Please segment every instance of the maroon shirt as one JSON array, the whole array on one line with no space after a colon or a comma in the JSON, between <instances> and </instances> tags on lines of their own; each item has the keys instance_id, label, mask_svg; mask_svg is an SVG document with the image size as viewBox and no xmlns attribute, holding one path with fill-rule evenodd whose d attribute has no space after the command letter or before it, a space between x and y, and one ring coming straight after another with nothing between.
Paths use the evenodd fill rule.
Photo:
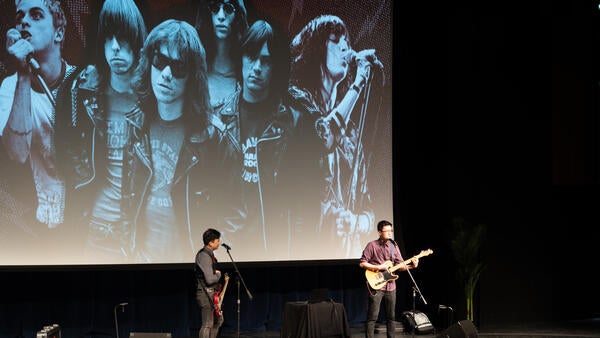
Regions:
<instances>
[{"instance_id":1,"label":"maroon shirt","mask_svg":"<svg viewBox=\"0 0 600 338\"><path fill-rule=\"evenodd\" d=\"M389 241L385 243L379 239L368 242L364 250L361 257L359 262L367 262L376 265L382 264L388 260L392 261L394 265L396 265L404 261L399 250L398 246ZM380 290L391 291L396 289L395 281L390 281ZM392 246L394 251L393 258L392 260L391 250Z\"/></svg>"}]
</instances>

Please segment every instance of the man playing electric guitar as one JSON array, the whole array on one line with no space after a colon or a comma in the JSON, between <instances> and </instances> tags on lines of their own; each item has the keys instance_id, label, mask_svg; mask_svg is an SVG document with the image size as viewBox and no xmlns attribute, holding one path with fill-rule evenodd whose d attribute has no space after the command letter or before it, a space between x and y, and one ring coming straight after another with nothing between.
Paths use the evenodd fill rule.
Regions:
<instances>
[{"instance_id":1,"label":"man playing electric guitar","mask_svg":"<svg viewBox=\"0 0 600 338\"><path fill-rule=\"evenodd\" d=\"M220 245L220 232L214 229L209 228L204 232L203 237L204 247L196 253L195 264L195 268L197 283L197 288L196 299L201 309L202 321L202 325L199 334L199 338L216 338L218 331L224 320L220 308L214 305L220 305L218 297L219 293L219 281L221 278L221 271L216 269L217 260L214 255L214 250L218 249ZM214 302L215 297L217 297L218 303Z\"/></svg>"},{"instance_id":2,"label":"man playing electric guitar","mask_svg":"<svg viewBox=\"0 0 600 338\"><path fill-rule=\"evenodd\" d=\"M364 249L360 261L360 267L373 272L386 271L389 267L400 265L397 270L404 271L417 267L419 262L418 257L409 260L405 264L401 264L404 260L397 245L393 239L393 229L392 225L389 221L383 220L377 224L379 238L368 243ZM396 283L396 282L394 277L386 281L379 289L370 289L368 303L366 327L366 337L374 337L374 331L375 323L378 317L382 300L384 300L386 319L386 329L387 337L394 337L395 328Z\"/></svg>"}]
</instances>

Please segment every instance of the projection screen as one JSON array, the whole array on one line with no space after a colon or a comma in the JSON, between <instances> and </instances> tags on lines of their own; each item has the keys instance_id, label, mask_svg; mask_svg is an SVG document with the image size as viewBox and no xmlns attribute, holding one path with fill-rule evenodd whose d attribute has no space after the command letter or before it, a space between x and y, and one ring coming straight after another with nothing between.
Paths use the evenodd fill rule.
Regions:
<instances>
[{"instance_id":1,"label":"projection screen","mask_svg":"<svg viewBox=\"0 0 600 338\"><path fill-rule=\"evenodd\" d=\"M0 266L191 263L203 245L202 234L208 228L218 229L236 262L253 262L358 259L366 242L377 238L376 224L381 219L393 221L392 141L392 0L240 0L212 1L180 0L132 0L134 10L125 0L119 0L101 16L105 0L18 0L1 2L0 105ZM219 261L230 261L223 247L215 252ZM60 17L54 3L64 11L65 26L59 25ZM32 59L42 65L38 72L31 65ZM60 56L52 52L59 43ZM269 26L274 34L264 33Z\"/></svg>"}]
</instances>

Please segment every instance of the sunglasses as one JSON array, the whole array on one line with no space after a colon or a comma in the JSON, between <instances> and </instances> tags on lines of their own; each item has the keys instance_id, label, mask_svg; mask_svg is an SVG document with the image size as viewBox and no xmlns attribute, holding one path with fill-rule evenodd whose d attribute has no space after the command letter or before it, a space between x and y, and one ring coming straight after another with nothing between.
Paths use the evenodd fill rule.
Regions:
<instances>
[{"instance_id":1,"label":"sunglasses","mask_svg":"<svg viewBox=\"0 0 600 338\"><path fill-rule=\"evenodd\" d=\"M231 14L235 13L235 8L233 4L229 3L220 3L214 2L209 4L209 8L213 14L218 14L221 9L222 8L227 15L231 15Z\"/></svg>"},{"instance_id":2,"label":"sunglasses","mask_svg":"<svg viewBox=\"0 0 600 338\"><path fill-rule=\"evenodd\" d=\"M159 70L163 71L166 66L169 66L173 77L181 79L187 75L187 70L184 63L181 61L172 59L164 55L158 51L154 51L152 59L152 65Z\"/></svg>"}]
</instances>

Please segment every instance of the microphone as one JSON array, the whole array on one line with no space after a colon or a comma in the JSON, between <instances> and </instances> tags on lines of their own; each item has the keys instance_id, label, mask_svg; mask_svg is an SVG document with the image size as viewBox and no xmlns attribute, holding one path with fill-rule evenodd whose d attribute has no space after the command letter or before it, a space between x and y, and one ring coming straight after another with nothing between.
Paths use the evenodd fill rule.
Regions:
<instances>
[{"instance_id":1,"label":"microphone","mask_svg":"<svg viewBox=\"0 0 600 338\"><path fill-rule=\"evenodd\" d=\"M46 94L53 107L55 107L56 103L54 98L43 77L41 72L41 68L39 62L31 55L34 53L29 53L26 57L26 61L30 68L31 73L36 77L40 85ZM19 40L28 38L32 35L26 31L20 31L14 28L12 28L7 31L7 44L11 39L13 42L13 44Z\"/></svg>"},{"instance_id":2,"label":"microphone","mask_svg":"<svg viewBox=\"0 0 600 338\"><path fill-rule=\"evenodd\" d=\"M221 243L221 244L225 249L230 250L231 250L231 248L228 244L224 243Z\"/></svg>"},{"instance_id":3,"label":"microphone","mask_svg":"<svg viewBox=\"0 0 600 338\"><path fill-rule=\"evenodd\" d=\"M14 28L12 28L8 30L7 34L9 39L11 39L15 42L21 39L25 39L31 36L30 32L24 31L19 31ZM38 61L34 58L33 59L32 53L29 53L26 57L26 61L30 68L33 73L38 73L40 70L40 65Z\"/></svg>"},{"instance_id":4,"label":"microphone","mask_svg":"<svg viewBox=\"0 0 600 338\"><path fill-rule=\"evenodd\" d=\"M122 310L123 314L124 313L125 307L126 306L129 304L126 302L122 303L121 303L117 306L120 306Z\"/></svg>"},{"instance_id":5,"label":"microphone","mask_svg":"<svg viewBox=\"0 0 600 338\"><path fill-rule=\"evenodd\" d=\"M383 70L384 66L375 54L375 50L373 49L365 50L358 52L353 49L349 51L350 62L353 62L357 64L366 62L370 66L372 65L377 66L378 69Z\"/></svg>"},{"instance_id":6,"label":"microphone","mask_svg":"<svg viewBox=\"0 0 600 338\"><path fill-rule=\"evenodd\" d=\"M382 82L382 86L385 82L384 64L378 59L375 53L375 49L368 49L358 52L353 49L350 49L349 54L349 58L348 62L354 63L358 67L362 65L366 66L369 70L373 69L378 70L377 74L381 74ZM373 72L369 72L372 74L369 76L373 76ZM368 80L368 78L364 80Z\"/></svg>"},{"instance_id":7,"label":"microphone","mask_svg":"<svg viewBox=\"0 0 600 338\"><path fill-rule=\"evenodd\" d=\"M40 65L34 57L33 59L32 53L31 53L26 56L27 63L29 64L29 65L33 73L38 73L40 70ZM23 39L25 39L31 36L30 32L25 31L21 31L19 36Z\"/></svg>"},{"instance_id":8,"label":"microphone","mask_svg":"<svg viewBox=\"0 0 600 338\"><path fill-rule=\"evenodd\" d=\"M32 72L37 74L40 71L41 67L39 63L33 58L31 54L30 53L27 57L27 62L31 68Z\"/></svg>"}]
</instances>

